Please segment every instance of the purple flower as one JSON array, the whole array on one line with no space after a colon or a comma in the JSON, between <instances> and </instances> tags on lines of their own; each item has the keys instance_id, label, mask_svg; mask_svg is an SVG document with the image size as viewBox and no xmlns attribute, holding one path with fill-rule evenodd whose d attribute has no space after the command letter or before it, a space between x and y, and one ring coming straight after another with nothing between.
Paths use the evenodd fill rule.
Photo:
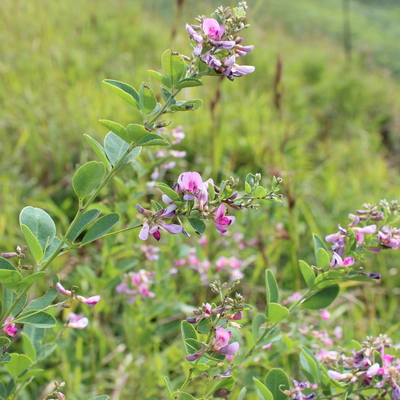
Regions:
<instances>
[{"instance_id":1,"label":"purple flower","mask_svg":"<svg viewBox=\"0 0 400 400\"><path fill-rule=\"evenodd\" d=\"M143 222L143 226L139 234L139 240L147 240L150 233L156 240L160 240L161 236L161 231L165 230L169 233L173 234L177 234L183 232L183 228L181 225L166 223L161 219L168 218L173 218L175 215L175 211L177 206L173 204L164 209L158 210L157 212L153 212L146 210L137 203L136 207L139 212L150 217L150 221L146 218Z\"/></svg>"},{"instance_id":2,"label":"purple flower","mask_svg":"<svg viewBox=\"0 0 400 400\"><path fill-rule=\"evenodd\" d=\"M349 379L353 377L353 375L349 373L345 374L340 373L332 370L328 370L327 372L329 377L332 379L340 381L339 380Z\"/></svg>"},{"instance_id":3,"label":"purple flower","mask_svg":"<svg viewBox=\"0 0 400 400\"><path fill-rule=\"evenodd\" d=\"M18 330L19 329L15 328L15 323L11 323L12 320L14 320L14 317L7 317L4 323L3 331L9 336L11 337L15 336Z\"/></svg>"},{"instance_id":4,"label":"purple flower","mask_svg":"<svg viewBox=\"0 0 400 400\"><path fill-rule=\"evenodd\" d=\"M67 296L71 296L72 294L73 293L69 290L67 290L60 284L62 283L58 282L56 284L56 288L57 292L61 293L62 294Z\"/></svg>"},{"instance_id":5,"label":"purple flower","mask_svg":"<svg viewBox=\"0 0 400 400\"><path fill-rule=\"evenodd\" d=\"M333 252L332 260L329 266L333 268L338 267L345 267L353 265L355 261L353 257L348 257L344 259L338 254L335 252Z\"/></svg>"},{"instance_id":6,"label":"purple flower","mask_svg":"<svg viewBox=\"0 0 400 400\"><path fill-rule=\"evenodd\" d=\"M239 347L239 343L235 342L231 344L228 344L232 337L232 333L226 330L222 326L218 326L215 331L216 331L216 337L212 345L213 350L218 352L226 356L232 356L237 353Z\"/></svg>"},{"instance_id":7,"label":"purple flower","mask_svg":"<svg viewBox=\"0 0 400 400\"><path fill-rule=\"evenodd\" d=\"M100 301L101 297L98 295L87 298L86 298L82 296L78 295L77 294L76 299L90 306L94 306L95 305Z\"/></svg>"},{"instance_id":8,"label":"purple flower","mask_svg":"<svg viewBox=\"0 0 400 400\"><path fill-rule=\"evenodd\" d=\"M79 314L71 313L69 313L67 322L64 326L77 329L83 329L87 326L89 322L88 318L85 317Z\"/></svg>"},{"instance_id":9,"label":"purple flower","mask_svg":"<svg viewBox=\"0 0 400 400\"><path fill-rule=\"evenodd\" d=\"M203 22L202 27L203 31L210 39L220 41L223 36L225 30L225 26L223 25L219 25L219 24L216 19L212 18L206 18Z\"/></svg>"},{"instance_id":10,"label":"purple flower","mask_svg":"<svg viewBox=\"0 0 400 400\"><path fill-rule=\"evenodd\" d=\"M184 200L192 200L200 194L203 184L202 178L200 174L196 172L187 172L181 174L178 178L178 184L180 188L185 194L183 197Z\"/></svg>"},{"instance_id":11,"label":"purple flower","mask_svg":"<svg viewBox=\"0 0 400 400\"><path fill-rule=\"evenodd\" d=\"M226 205L222 204L216 209L213 220L216 228L219 232L223 233L227 232L226 226L227 227L230 225L235 221L235 217L233 216L225 216L227 209Z\"/></svg>"}]
</instances>

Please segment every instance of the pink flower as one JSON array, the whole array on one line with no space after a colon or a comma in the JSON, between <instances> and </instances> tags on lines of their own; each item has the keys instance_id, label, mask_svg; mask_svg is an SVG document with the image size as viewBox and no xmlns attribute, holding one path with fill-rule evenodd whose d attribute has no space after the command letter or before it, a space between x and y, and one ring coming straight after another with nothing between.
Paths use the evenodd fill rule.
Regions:
<instances>
[{"instance_id":1,"label":"pink flower","mask_svg":"<svg viewBox=\"0 0 400 400\"><path fill-rule=\"evenodd\" d=\"M329 320L330 318L330 314L328 310L326 309L322 309L318 311L320 315L320 317L324 320Z\"/></svg>"},{"instance_id":2,"label":"pink flower","mask_svg":"<svg viewBox=\"0 0 400 400\"><path fill-rule=\"evenodd\" d=\"M220 41L224 33L225 27L224 25L219 25L219 24L216 19L212 18L206 18L203 22L202 27L203 31L210 39Z\"/></svg>"},{"instance_id":3,"label":"pink flower","mask_svg":"<svg viewBox=\"0 0 400 400\"><path fill-rule=\"evenodd\" d=\"M177 234L183 232L183 228L181 225L168 223L165 222L161 219L168 218L173 218L175 215L175 211L177 207L175 204L173 204L164 209L158 210L157 212L153 212L146 210L138 204L136 204L136 207L139 212L150 217L150 221L146 218L143 222L143 226L139 234L139 240L147 240L150 233L156 240L160 240L161 236L161 231L166 231L172 234Z\"/></svg>"},{"instance_id":4,"label":"pink flower","mask_svg":"<svg viewBox=\"0 0 400 400\"><path fill-rule=\"evenodd\" d=\"M4 323L5 326L4 326L3 330L7 335L11 337L15 336L18 330L19 329L15 328L15 323L10 323L13 319L14 321L14 317L7 317Z\"/></svg>"},{"instance_id":5,"label":"pink flower","mask_svg":"<svg viewBox=\"0 0 400 400\"><path fill-rule=\"evenodd\" d=\"M60 293L67 296L71 296L72 294L73 293L69 290L66 290L61 284L60 282L57 282L56 286L56 290Z\"/></svg>"},{"instance_id":6,"label":"pink flower","mask_svg":"<svg viewBox=\"0 0 400 400\"><path fill-rule=\"evenodd\" d=\"M178 184L180 188L185 194L183 197L184 200L192 200L200 194L203 185L202 178L200 174L196 172L187 172L181 174L178 178Z\"/></svg>"},{"instance_id":7,"label":"pink flower","mask_svg":"<svg viewBox=\"0 0 400 400\"><path fill-rule=\"evenodd\" d=\"M138 291L140 295L146 297L153 298L155 297L155 293L151 292L146 284L140 284L138 288Z\"/></svg>"},{"instance_id":8,"label":"pink flower","mask_svg":"<svg viewBox=\"0 0 400 400\"><path fill-rule=\"evenodd\" d=\"M333 268L338 267L345 267L353 265L355 261L353 257L348 257L344 259L342 259L340 255L335 252L333 252L332 260L329 266Z\"/></svg>"},{"instance_id":9,"label":"pink flower","mask_svg":"<svg viewBox=\"0 0 400 400\"><path fill-rule=\"evenodd\" d=\"M216 209L216 211L214 215L214 223L216 228L219 232L223 233L227 232L227 231L226 227L230 225L235 221L235 217L233 216L225 216L227 209L226 205L222 204Z\"/></svg>"},{"instance_id":10,"label":"pink flower","mask_svg":"<svg viewBox=\"0 0 400 400\"><path fill-rule=\"evenodd\" d=\"M101 299L100 295L93 296L88 298L83 297L83 296L78 295L77 294L76 299L90 306L93 306L97 304L100 300Z\"/></svg>"},{"instance_id":11,"label":"pink flower","mask_svg":"<svg viewBox=\"0 0 400 400\"><path fill-rule=\"evenodd\" d=\"M353 375L349 373L347 374L342 374L338 372L332 370L328 370L327 372L329 377L332 379L336 380L340 380L349 379L353 377Z\"/></svg>"},{"instance_id":12,"label":"pink flower","mask_svg":"<svg viewBox=\"0 0 400 400\"><path fill-rule=\"evenodd\" d=\"M216 329L216 338L215 338L212 346L213 350L218 352L221 354L228 356L233 356L238 351L239 347L239 343L235 342L231 344L228 344L232 336L232 332L226 331L223 327L219 326Z\"/></svg>"},{"instance_id":13,"label":"pink flower","mask_svg":"<svg viewBox=\"0 0 400 400\"><path fill-rule=\"evenodd\" d=\"M87 326L89 322L88 318L85 317L79 314L71 313L69 313L67 322L64 326L77 329L83 329Z\"/></svg>"}]
</instances>

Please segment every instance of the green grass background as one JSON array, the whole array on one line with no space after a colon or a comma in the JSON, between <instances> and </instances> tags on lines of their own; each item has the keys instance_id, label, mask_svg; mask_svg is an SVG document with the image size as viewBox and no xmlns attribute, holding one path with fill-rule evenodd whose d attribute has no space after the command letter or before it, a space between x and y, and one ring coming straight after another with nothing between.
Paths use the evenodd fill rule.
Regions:
<instances>
[{"instance_id":1,"label":"green grass background","mask_svg":"<svg viewBox=\"0 0 400 400\"><path fill-rule=\"evenodd\" d=\"M180 147L188 152L188 170L195 170L217 181L231 174L244 178L247 172L262 172L266 183L272 174L283 177L283 205L262 205L257 212L238 214L238 229L248 238L259 238L262 250L247 255L253 259L247 271L242 291L256 304L262 305L263 269L271 268L288 294L299 281L296 260L302 258L313 264L311 232L324 236L336 231L338 223L347 224L347 214L367 203L399 198L399 131L400 127L399 88L400 59L398 55L400 6L395 2L351 1L352 61L344 55L342 43L342 2L335 0L250 0L248 16L252 27L244 32L245 44L254 44L256 49L243 60L257 68L254 74L233 81L204 78L205 87L189 89L181 94L183 98L199 97L204 100L203 110L173 116L171 127L183 124L187 137ZM61 233L65 230L77 204L69 182L77 166L95 157L81 135L86 132L101 141L107 132L97 122L99 118L117 120L123 125L139 121L135 111L100 83L105 78L117 79L138 87L142 81L149 82L147 69L158 69L162 52L168 47L185 55L191 52L184 25L199 14L210 14L221 2L184 0L181 12L174 1L83 0L78 2L44 0L25 1L3 0L0 4L0 131L2 142L0 164L0 245L2 251L12 251L17 244L23 244L18 225L18 213L26 204L43 208L53 216ZM79 281L83 290L100 291L104 300L94 312L92 329L84 332L69 332L60 346L74 346L74 353L58 351L33 389L38 394L45 384L55 378L67 381L70 399L82 399L103 391L111 393L123 375L133 386L122 385L114 400L134 393L134 398L163 398L162 376L171 373L177 383L180 378L176 372L183 364L178 332L180 319L206 299L206 291L190 271L185 271L185 290L171 278L165 278L168 262L184 239L165 238L162 258L154 267L158 272L157 300L150 304L127 306L114 297L114 289L123 268L140 268L133 245L138 243L136 232L124 239L106 240L101 251L93 249L57 261L53 270L73 283ZM382 284L365 290L359 287L346 289L334 312L333 326L351 318L357 321L357 327L345 324L345 339L362 340L365 334L396 333L399 318L398 259L396 252L384 252L367 261L365 271L383 273ZM121 212L125 222L135 218L136 189L147 196L144 177L138 178L132 170L126 170L125 185L114 183L102 196L102 206ZM281 113L273 105L275 71L278 57L283 64ZM211 245L203 251L210 260L222 254L230 255L230 250ZM290 241L276 237L276 223L283 223L290 236ZM166 176L171 183L182 171L176 169ZM219 92L221 97L213 111L210 106Z\"/></svg>"}]
</instances>

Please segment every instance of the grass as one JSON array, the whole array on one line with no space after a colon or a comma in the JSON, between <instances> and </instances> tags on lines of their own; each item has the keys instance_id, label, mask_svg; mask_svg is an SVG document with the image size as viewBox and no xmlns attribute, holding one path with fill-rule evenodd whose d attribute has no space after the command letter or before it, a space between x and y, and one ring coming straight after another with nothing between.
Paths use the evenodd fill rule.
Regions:
<instances>
[{"instance_id":1,"label":"grass","mask_svg":"<svg viewBox=\"0 0 400 400\"><path fill-rule=\"evenodd\" d=\"M263 301L263 271L268 267L275 272L288 296L299 279L295 262L299 258L313 263L311 232L324 236L337 230L337 223L347 225L347 215L365 202L374 203L381 198L394 199L400 196L398 168L399 86L396 76L400 69L395 52L399 34L397 5L383 7L352 1L351 6L354 50L351 65L346 60L341 45L341 2L306 0L300 2L255 0L249 3L252 28L245 32L245 42L257 46L246 58L246 63L256 65L255 74L229 82L205 77L205 87L186 90L183 98L204 98L204 110L175 116L172 126L183 125L188 137L180 147L188 152L188 167L216 180L231 174L243 178L247 172L261 172L267 182L271 173L284 177L284 205L264 205L256 212L238 215L238 226L247 239L259 239L259 248L248 248L241 256L250 260L243 287L246 297L261 308ZM0 243L3 251L11 251L22 239L17 223L19 210L27 204L43 208L57 221L59 231L64 232L77 204L69 182L77 165L95 157L81 136L86 132L100 140L107 132L96 122L100 118L116 120L125 125L136 120L135 111L100 84L103 78L119 79L138 87L142 81L148 81L147 69L158 69L161 52L170 47L184 54L190 51L184 25L199 13L210 13L216 6L216 1L186 2L179 21L174 1L81 1L74 4L44 0L25 2L3 0L0 5L0 131L2 135ZM210 296L192 270L182 271L178 278L169 276L170 261L188 250L179 238L165 238L162 257L154 266L140 256L136 231L126 237L106 240L103 246L58 260L54 270L70 283L79 282L82 290L102 294L105 301L94 309L90 330L66 332L58 350L46 366L46 371L33 387L32 394L57 376L66 381L70 399L85 398L103 391L114 394L114 399L131 396L149 399L163 398L162 375L171 374L174 386L180 382L179 368L186 369L177 337L180 321ZM344 326L346 341L389 330L394 334L398 317L398 285L397 254L385 252L366 262L365 270L383 272L383 284L365 293L358 287L346 289L346 295L338 302L328 328L354 317L360 326ZM126 270L143 266L157 270L156 299L151 303L129 306L115 296L114 288ZM150 193L144 178L127 168L124 184L114 183L102 198L101 206L121 212L124 222L135 220L135 190L140 189L149 199ZM199 251L202 258L214 262L219 256L232 254L234 245L218 245L217 236L211 233L210 244ZM277 352L293 357L294 347L287 341L269 358L263 355L255 373L262 375L272 365L280 365ZM273 106L274 80L278 55L283 65L281 113ZM281 237L277 229L279 222L290 235L290 240ZM176 169L165 176L172 183L181 171ZM212 111L210 105L219 92L221 97ZM245 376L244 381L251 386L251 376Z\"/></svg>"}]
</instances>

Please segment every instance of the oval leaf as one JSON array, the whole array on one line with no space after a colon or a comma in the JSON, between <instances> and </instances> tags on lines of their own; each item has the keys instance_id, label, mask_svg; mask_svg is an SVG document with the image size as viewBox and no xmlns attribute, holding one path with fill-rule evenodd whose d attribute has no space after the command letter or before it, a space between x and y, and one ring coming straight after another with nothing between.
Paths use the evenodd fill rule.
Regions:
<instances>
[{"instance_id":1,"label":"oval leaf","mask_svg":"<svg viewBox=\"0 0 400 400\"><path fill-rule=\"evenodd\" d=\"M29 287L35 282L39 279L44 275L45 275L45 272L38 272L27 277L19 284L17 288L17 292L19 292Z\"/></svg>"},{"instance_id":2,"label":"oval leaf","mask_svg":"<svg viewBox=\"0 0 400 400\"><path fill-rule=\"evenodd\" d=\"M41 246L38 240L37 239L27 226L22 224L21 226L21 230L23 234L30 251L34 258L36 262L39 262L43 260L44 254Z\"/></svg>"},{"instance_id":3,"label":"oval leaf","mask_svg":"<svg viewBox=\"0 0 400 400\"><path fill-rule=\"evenodd\" d=\"M316 251L316 261L318 268L322 268L322 269L326 270L329 268L330 260L329 256L326 250L322 248L318 248Z\"/></svg>"},{"instance_id":4,"label":"oval leaf","mask_svg":"<svg viewBox=\"0 0 400 400\"><path fill-rule=\"evenodd\" d=\"M139 93L139 103L140 109L144 115L148 115L151 114L156 107L157 105L157 101L155 96L153 92L149 86L142 83Z\"/></svg>"},{"instance_id":5,"label":"oval leaf","mask_svg":"<svg viewBox=\"0 0 400 400\"><path fill-rule=\"evenodd\" d=\"M274 275L270 270L266 270L266 286L267 302L270 303L277 303L279 300L279 290L276 279Z\"/></svg>"},{"instance_id":6,"label":"oval leaf","mask_svg":"<svg viewBox=\"0 0 400 400\"><path fill-rule=\"evenodd\" d=\"M159 189L171 199L174 201L180 201L181 199L181 198L177 192L176 192L171 188L167 185L163 183L158 183L157 186Z\"/></svg>"},{"instance_id":7,"label":"oval leaf","mask_svg":"<svg viewBox=\"0 0 400 400\"><path fill-rule=\"evenodd\" d=\"M185 347L187 352L187 354L192 354L196 352L194 351L193 351L192 347L187 345L186 342L188 339L192 339L196 341L197 341L197 334L195 329L191 324L184 320L181 324L181 331L183 339L185 343Z\"/></svg>"},{"instance_id":8,"label":"oval leaf","mask_svg":"<svg viewBox=\"0 0 400 400\"><path fill-rule=\"evenodd\" d=\"M167 146L170 144L166 139L159 135L157 134L152 133L148 134L140 140L137 144L139 146L143 146L141 147L148 146L156 146L154 145L163 146Z\"/></svg>"},{"instance_id":9,"label":"oval leaf","mask_svg":"<svg viewBox=\"0 0 400 400\"><path fill-rule=\"evenodd\" d=\"M54 317L44 312L40 312L34 313L34 315L31 311L30 313L25 313L18 316L13 322L19 322L17 323L27 324L37 328L50 328L55 326L56 325L56 321Z\"/></svg>"},{"instance_id":10,"label":"oval leaf","mask_svg":"<svg viewBox=\"0 0 400 400\"><path fill-rule=\"evenodd\" d=\"M102 217L95 222L92 227L88 230L80 244L82 246L93 241L98 239L107 233L119 220L119 213L111 213Z\"/></svg>"},{"instance_id":11,"label":"oval leaf","mask_svg":"<svg viewBox=\"0 0 400 400\"><path fill-rule=\"evenodd\" d=\"M170 81L173 86L177 85L180 80L186 73L186 65L182 57L178 53L174 53L169 49L163 53L161 61L163 71L166 76Z\"/></svg>"},{"instance_id":12,"label":"oval leaf","mask_svg":"<svg viewBox=\"0 0 400 400\"><path fill-rule=\"evenodd\" d=\"M289 310L285 307L284 307L279 304L275 303L270 303L268 306L268 321L273 324L278 323L286 319L289 314Z\"/></svg>"},{"instance_id":13,"label":"oval leaf","mask_svg":"<svg viewBox=\"0 0 400 400\"><path fill-rule=\"evenodd\" d=\"M262 400L274 400L272 393L270 391L262 382L255 378L253 378L253 380L255 384L258 391L259 396L261 399Z\"/></svg>"},{"instance_id":14,"label":"oval leaf","mask_svg":"<svg viewBox=\"0 0 400 400\"><path fill-rule=\"evenodd\" d=\"M99 120L99 124L100 123L111 131L116 134L124 140L127 141L128 138L126 130L123 126L116 122L108 120L104 120L103 119Z\"/></svg>"},{"instance_id":15,"label":"oval leaf","mask_svg":"<svg viewBox=\"0 0 400 400\"><path fill-rule=\"evenodd\" d=\"M109 160L112 165L116 165L125 152L129 149L129 144L126 142L113 132L109 132L106 136L104 140L104 145L106 154ZM130 152L121 165L123 165L131 161L139 155L142 147L136 147Z\"/></svg>"},{"instance_id":16,"label":"oval leaf","mask_svg":"<svg viewBox=\"0 0 400 400\"><path fill-rule=\"evenodd\" d=\"M23 281L23 277L22 276L11 263L6 260L7 259L0 258L0 282L2 283L10 289L13 290L19 286ZM5 306L8 307L7 303Z\"/></svg>"},{"instance_id":17,"label":"oval leaf","mask_svg":"<svg viewBox=\"0 0 400 400\"><path fill-rule=\"evenodd\" d=\"M102 145L101 145L94 139L89 135L85 134L83 135L95 153L103 163L109 171L110 169L110 164L106 155L105 150Z\"/></svg>"},{"instance_id":18,"label":"oval leaf","mask_svg":"<svg viewBox=\"0 0 400 400\"><path fill-rule=\"evenodd\" d=\"M335 284L334 285L328 286L322 289L303 302L301 305L301 307L312 310L318 310L326 308L335 300L339 293L340 289L339 285Z\"/></svg>"},{"instance_id":19,"label":"oval leaf","mask_svg":"<svg viewBox=\"0 0 400 400\"><path fill-rule=\"evenodd\" d=\"M265 379L265 385L270 391L274 399L275 400L286 400L288 397L281 391L286 390L290 390L290 385L289 380L286 374L282 369L276 368L272 368L268 373Z\"/></svg>"},{"instance_id":20,"label":"oval leaf","mask_svg":"<svg viewBox=\"0 0 400 400\"><path fill-rule=\"evenodd\" d=\"M151 76L156 79L164 85L171 89L172 86L171 81L165 76L156 71L152 70L149 70L148 72L150 76Z\"/></svg>"},{"instance_id":21,"label":"oval leaf","mask_svg":"<svg viewBox=\"0 0 400 400\"><path fill-rule=\"evenodd\" d=\"M138 93L134 88L127 84L126 83L115 80L106 79L102 81L104 83L111 88L112 91L129 103L139 109L139 97Z\"/></svg>"},{"instance_id":22,"label":"oval leaf","mask_svg":"<svg viewBox=\"0 0 400 400\"><path fill-rule=\"evenodd\" d=\"M47 246L51 243L56 233L56 229L55 224L51 217L43 210L39 208L35 208L30 206L23 209L20 214L20 225L26 225L38 241L42 249L45 250Z\"/></svg>"},{"instance_id":23,"label":"oval leaf","mask_svg":"<svg viewBox=\"0 0 400 400\"><path fill-rule=\"evenodd\" d=\"M127 127L127 142L130 143L137 142L149 133L150 132L146 130L143 125L135 124L129 124Z\"/></svg>"},{"instance_id":24,"label":"oval leaf","mask_svg":"<svg viewBox=\"0 0 400 400\"><path fill-rule=\"evenodd\" d=\"M5 365L5 367L12 376L17 377L21 374L32 364L32 360L27 356L23 354L20 354L14 353L12 354L11 355L11 361Z\"/></svg>"},{"instance_id":25,"label":"oval leaf","mask_svg":"<svg viewBox=\"0 0 400 400\"><path fill-rule=\"evenodd\" d=\"M85 212L80 218L74 228L71 232L68 237L69 240L74 241L85 228L88 225L97 218L100 214L100 210L96 209L92 209Z\"/></svg>"},{"instance_id":26,"label":"oval leaf","mask_svg":"<svg viewBox=\"0 0 400 400\"><path fill-rule=\"evenodd\" d=\"M205 232L206 228L206 224L202 220L194 218L187 218L188 221L192 227L195 232L199 235L200 235Z\"/></svg>"},{"instance_id":27,"label":"oval leaf","mask_svg":"<svg viewBox=\"0 0 400 400\"><path fill-rule=\"evenodd\" d=\"M176 89L181 89L191 87L202 86L203 84L200 80L192 78L184 78L186 79L182 79L176 86Z\"/></svg>"},{"instance_id":28,"label":"oval leaf","mask_svg":"<svg viewBox=\"0 0 400 400\"><path fill-rule=\"evenodd\" d=\"M299 262L300 269L303 277L306 282L307 286L310 288L314 285L315 279L315 274L312 268L305 262L301 260Z\"/></svg>"},{"instance_id":29,"label":"oval leaf","mask_svg":"<svg viewBox=\"0 0 400 400\"><path fill-rule=\"evenodd\" d=\"M83 199L93 192L101 183L104 177L106 170L104 165L102 162L92 161L81 166L76 172L72 180L72 184L73 188L79 199Z\"/></svg>"}]
</instances>

